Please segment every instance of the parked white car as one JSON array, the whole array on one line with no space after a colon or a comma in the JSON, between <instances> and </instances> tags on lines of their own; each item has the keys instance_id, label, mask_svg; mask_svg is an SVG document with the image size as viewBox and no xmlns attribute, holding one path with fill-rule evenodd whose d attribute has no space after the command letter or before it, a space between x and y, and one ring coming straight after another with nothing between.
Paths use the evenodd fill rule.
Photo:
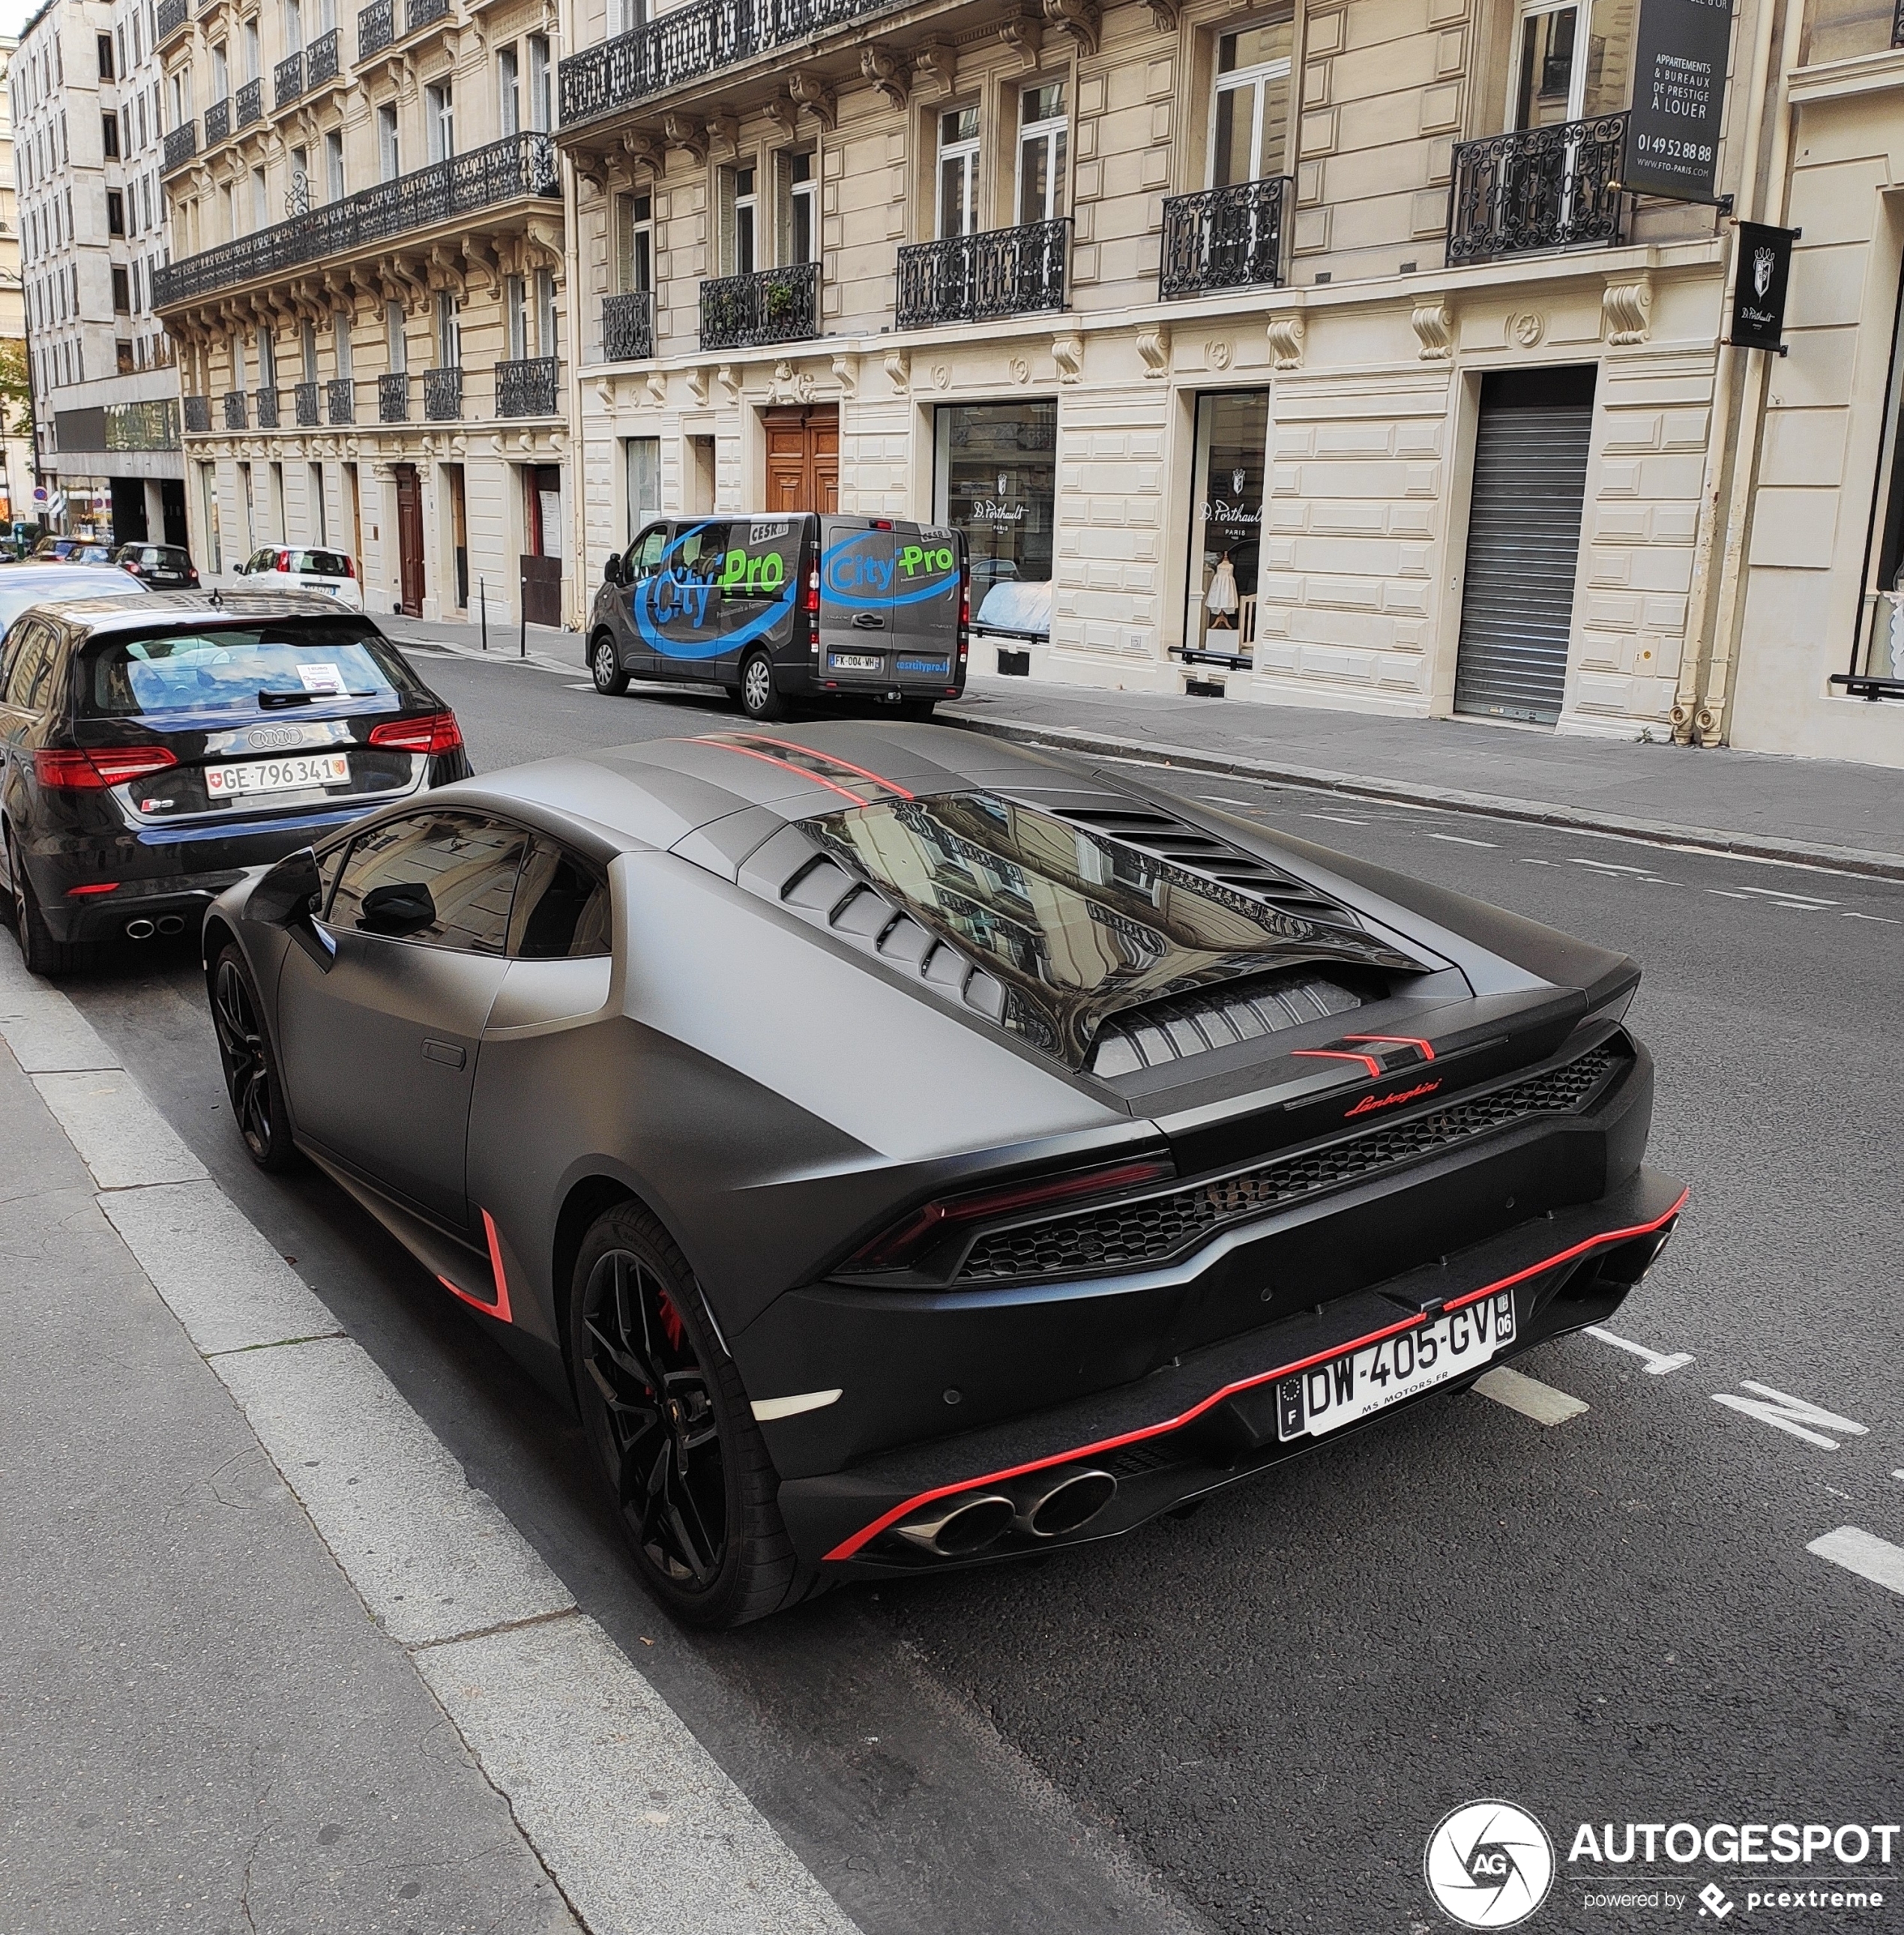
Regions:
<instances>
[{"instance_id":1,"label":"parked white car","mask_svg":"<svg viewBox=\"0 0 1904 1935\"><path fill-rule=\"evenodd\" d=\"M342 608L361 613L364 609L361 581L351 555L330 548L274 545L262 548L234 569L243 590L315 590L333 596Z\"/></svg>"}]
</instances>

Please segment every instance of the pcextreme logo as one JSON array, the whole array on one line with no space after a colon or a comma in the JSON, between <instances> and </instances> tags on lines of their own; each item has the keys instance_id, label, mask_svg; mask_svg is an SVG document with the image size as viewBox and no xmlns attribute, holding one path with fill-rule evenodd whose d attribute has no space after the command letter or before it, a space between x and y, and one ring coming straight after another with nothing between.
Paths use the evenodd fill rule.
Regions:
<instances>
[{"instance_id":1,"label":"pcextreme logo","mask_svg":"<svg viewBox=\"0 0 1904 1935\"><path fill-rule=\"evenodd\" d=\"M1427 1843L1423 1870L1429 1892L1439 1908L1464 1927L1494 1930L1516 1927L1538 1911L1552 1886L1555 1864L1553 1847L1541 1824L1525 1810L1505 1801L1489 1799L1466 1804L1452 1810L1435 1828Z\"/></svg>"}]
</instances>

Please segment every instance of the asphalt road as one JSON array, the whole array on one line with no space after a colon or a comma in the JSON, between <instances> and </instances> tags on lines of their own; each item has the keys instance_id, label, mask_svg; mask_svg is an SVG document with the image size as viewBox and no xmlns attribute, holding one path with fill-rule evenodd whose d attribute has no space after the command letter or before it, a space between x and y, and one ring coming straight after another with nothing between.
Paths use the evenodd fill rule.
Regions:
<instances>
[{"instance_id":1,"label":"asphalt road","mask_svg":"<svg viewBox=\"0 0 1904 1935\"><path fill-rule=\"evenodd\" d=\"M1423 1841L1449 1807L1487 1795L1529 1807L1558 1842L1562 1872L1537 1929L1655 1927L1699 1911L1587 1908L1588 1890L1753 1885L1707 1864L1589 1870L1566 1859L1577 1823L1896 1821L1904 1749L1896 1676L1904 1598L1806 1548L1845 1526L1904 1546L1904 1420L1897 1263L1904 1246L1894 1064L1904 971L1904 885L1187 775L1181 789L1304 838L1378 859L1635 953L1647 971L1631 1019L1660 1064L1652 1158L1694 1190L1677 1240L1610 1329L1653 1358L1588 1335L1542 1347L1517 1368L1587 1408L1550 1426L1476 1394L1429 1402L1122 1541L1029 1565L834 1595L792 1615L714 1639L680 1634L651 1605L625 1562L575 1429L382 1233L321 1178L258 1176L230 1127L190 950L130 951L69 990L199 1155L696 1731L869 1935L1161 1930L1408 1931L1449 1927L1423 1888ZM547 669L418 654L424 674L457 708L479 770L565 750L732 724L714 702L672 695L608 701ZM1869 1915L1805 1914L1804 1927L1904 1926L1904 1904Z\"/></svg>"}]
</instances>

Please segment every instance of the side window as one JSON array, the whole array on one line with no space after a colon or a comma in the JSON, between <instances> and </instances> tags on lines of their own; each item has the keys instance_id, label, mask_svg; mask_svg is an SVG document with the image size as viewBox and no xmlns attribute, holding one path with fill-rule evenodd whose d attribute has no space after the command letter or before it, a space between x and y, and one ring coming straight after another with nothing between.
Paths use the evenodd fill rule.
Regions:
<instances>
[{"instance_id":1,"label":"side window","mask_svg":"<svg viewBox=\"0 0 1904 1935\"><path fill-rule=\"evenodd\" d=\"M10 644L10 665L6 687L6 703L28 711L38 711L44 704L53 657L53 641L45 626L31 621L19 627Z\"/></svg>"},{"instance_id":2,"label":"side window","mask_svg":"<svg viewBox=\"0 0 1904 1935\"><path fill-rule=\"evenodd\" d=\"M439 811L421 814L385 823L360 836L350 847L330 900L330 925L445 948L500 955L505 949L516 879L528 838L521 829L476 814Z\"/></svg>"},{"instance_id":3,"label":"side window","mask_svg":"<svg viewBox=\"0 0 1904 1935\"><path fill-rule=\"evenodd\" d=\"M656 526L642 533L630 547L626 560L624 579L631 583L652 577L660 568L667 542L667 528L664 526Z\"/></svg>"},{"instance_id":4,"label":"side window","mask_svg":"<svg viewBox=\"0 0 1904 1935\"><path fill-rule=\"evenodd\" d=\"M782 519L749 523L737 522L731 527L728 548L720 568L719 580L724 601L779 602L786 595L786 587L797 575L801 521Z\"/></svg>"},{"instance_id":5,"label":"side window","mask_svg":"<svg viewBox=\"0 0 1904 1935\"><path fill-rule=\"evenodd\" d=\"M671 561L677 576L713 583L717 580L721 563L726 549L728 528L725 522L702 522L689 527L681 537Z\"/></svg>"},{"instance_id":6,"label":"side window","mask_svg":"<svg viewBox=\"0 0 1904 1935\"><path fill-rule=\"evenodd\" d=\"M603 955L611 952L611 901L607 878L593 864L539 837L524 865L511 925L510 954L532 960Z\"/></svg>"},{"instance_id":7,"label":"side window","mask_svg":"<svg viewBox=\"0 0 1904 1935\"><path fill-rule=\"evenodd\" d=\"M315 855L322 886L317 900L319 917L328 917L334 888L352 844L348 838Z\"/></svg>"}]
</instances>

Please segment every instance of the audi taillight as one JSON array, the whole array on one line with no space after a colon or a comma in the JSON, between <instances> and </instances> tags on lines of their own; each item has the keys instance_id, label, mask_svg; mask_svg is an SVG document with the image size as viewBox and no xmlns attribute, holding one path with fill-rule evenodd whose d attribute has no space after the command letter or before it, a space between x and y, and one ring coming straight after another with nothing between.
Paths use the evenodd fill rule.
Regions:
<instances>
[{"instance_id":1,"label":"audi taillight","mask_svg":"<svg viewBox=\"0 0 1904 1935\"><path fill-rule=\"evenodd\" d=\"M101 790L177 765L175 754L163 747L148 746L87 750L38 749L34 754L35 776L41 786L66 789Z\"/></svg>"},{"instance_id":2,"label":"audi taillight","mask_svg":"<svg viewBox=\"0 0 1904 1935\"><path fill-rule=\"evenodd\" d=\"M912 1209L849 1258L841 1267L846 1272L885 1271L906 1267L953 1230L977 1223L995 1221L1042 1208L1073 1204L1085 1199L1112 1197L1128 1190L1175 1178L1175 1164L1167 1154L1158 1154L1015 1182L935 1200Z\"/></svg>"},{"instance_id":3,"label":"audi taillight","mask_svg":"<svg viewBox=\"0 0 1904 1935\"><path fill-rule=\"evenodd\" d=\"M372 728L367 743L374 747L434 755L448 753L463 746L463 738L454 712L445 711L427 715L386 722Z\"/></svg>"}]
</instances>

